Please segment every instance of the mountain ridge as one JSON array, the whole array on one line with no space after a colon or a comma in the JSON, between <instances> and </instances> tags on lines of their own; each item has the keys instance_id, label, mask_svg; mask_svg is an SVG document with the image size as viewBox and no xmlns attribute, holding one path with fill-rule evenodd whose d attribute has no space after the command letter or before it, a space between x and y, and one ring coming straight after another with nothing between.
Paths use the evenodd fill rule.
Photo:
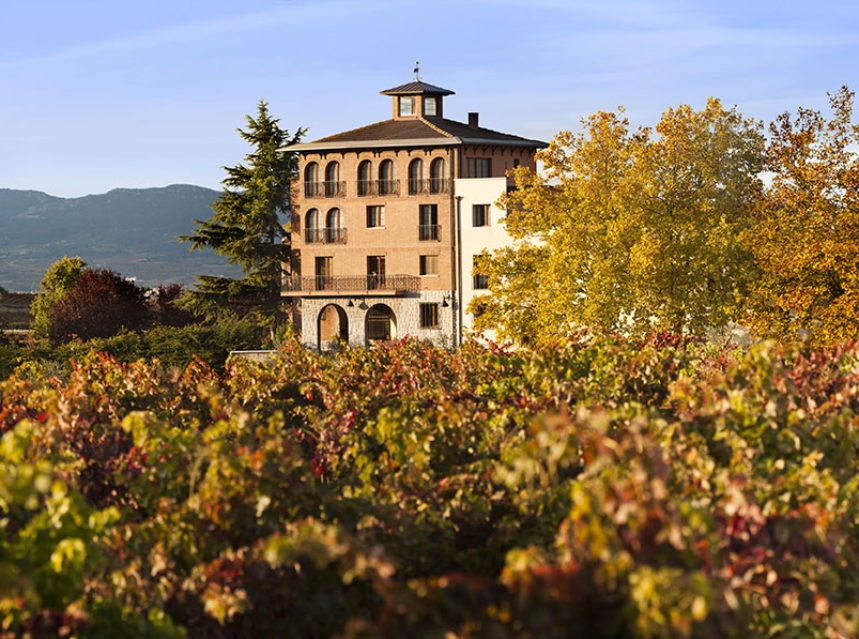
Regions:
<instances>
[{"instance_id":1,"label":"mountain ridge","mask_svg":"<svg viewBox=\"0 0 859 639\"><path fill-rule=\"evenodd\" d=\"M162 187L130 188L118 187L103 193L67 198L54 196L42 191L0 188L0 285L9 290L32 291L38 288L40 280L50 264L66 255L78 255L92 267L110 268L147 286L172 283L193 284L196 274L238 276L239 270L211 251L189 251L191 245L177 241L176 236L191 234L196 227L194 219L208 219L212 215L211 205L220 193L214 190L190 184L173 184Z\"/></svg>"}]
</instances>

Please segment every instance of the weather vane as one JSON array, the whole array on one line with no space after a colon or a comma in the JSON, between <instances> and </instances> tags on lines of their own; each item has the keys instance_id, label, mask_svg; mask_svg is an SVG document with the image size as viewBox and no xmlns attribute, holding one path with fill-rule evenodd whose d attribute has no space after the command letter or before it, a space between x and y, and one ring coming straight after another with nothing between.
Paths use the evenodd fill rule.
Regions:
<instances>
[{"instance_id":1,"label":"weather vane","mask_svg":"<svg viewBox=\"0 0 859 639\"><path fill-rule=\"evenodd\" d=\"M415 75L416 80L420 82L420 74L419 76L420 70L420 62L416 60L415 63L415 67L413 71Z\"/></svg>"}]
</instances>

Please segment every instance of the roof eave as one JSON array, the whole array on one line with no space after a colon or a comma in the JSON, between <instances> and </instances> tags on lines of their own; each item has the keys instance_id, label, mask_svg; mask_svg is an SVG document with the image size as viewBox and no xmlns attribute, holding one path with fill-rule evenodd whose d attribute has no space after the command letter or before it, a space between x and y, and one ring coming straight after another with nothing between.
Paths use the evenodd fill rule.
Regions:
<instances>
[{"instance_id":1,"label":"roof eave","mask_svg":"<svg viewBox=\"0 0 859 639\"><path fill-rule=\"evenodd\" d=\"M440 147L464 145L480 145L537 148L546 148L548 144L538 140L502 140L487 138L470 138L450 137L448 138L420 138L396 140L339 141L301 143L280 147L280 151L302 152L307 151L324 151L354 149L379 148L423 147Z\"/></svg>"},{"instance_id":2,"label":"roof eave","mask_svg":"<svg viewBox=\"0 0 859 639\"><path fill-rule=\"evenodd\" d=\"M513 146L515 147L544 148L550 145L544 141L523 139L519 140L501 140L489 138L479 138L462 137L458 138L462 144L477 145Z\"/></svg>"},{"instance_id":3,"label":"roof eave","mask_svg":"<svg viewBox=\"0 0 859 639\"><path fill-rule=\"evenodd\" d=\"M365 148L390 148L420 146L438 146L442 147L456 145L461 143L458 138L452 137L448 138L420 138L393 140L371 140L361 141L357 140L301 143L280 147L280 151L314 151Z\"/></svg>"}]
</instances>

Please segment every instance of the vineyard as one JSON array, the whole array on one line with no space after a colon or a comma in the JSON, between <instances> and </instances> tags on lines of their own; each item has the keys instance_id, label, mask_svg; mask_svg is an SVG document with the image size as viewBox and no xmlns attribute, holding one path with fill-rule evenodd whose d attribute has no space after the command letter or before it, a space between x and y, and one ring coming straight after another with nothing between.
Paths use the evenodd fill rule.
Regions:
<instances>
[{"instance_id":1,"label":"vineyard","mask_svg":"<svg viewBox=\"0 0 859 639\"><path fill-rule=\"evenodd\" d=\"M272 366L232 360L222 373L197 360L182 371L153 361L125 363L95 352L76 360L68 373L23 363L0 389L0 628L5 635L121 637L780 637L850 637L859 635L859 483L855 469L859 439L859 344L823 349L760 344L741 352L663 335L638 342L583 334L539 349L507 351L470 342L453 353L410 341L330 355L312 353L287 340Z\"/></svg>"}]
</instances>

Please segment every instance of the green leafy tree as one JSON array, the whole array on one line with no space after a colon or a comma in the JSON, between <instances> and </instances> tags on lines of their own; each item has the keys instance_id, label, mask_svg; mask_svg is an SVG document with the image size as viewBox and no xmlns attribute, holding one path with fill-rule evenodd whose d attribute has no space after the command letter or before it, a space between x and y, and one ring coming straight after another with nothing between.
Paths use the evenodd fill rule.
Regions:
<instances>
[{"instance_id":1,"label":"green leafy tree","mask_svg":"<svg viewBox=\"0 0 859 639\"><path fill-rule=\"evenodd\" d=\"M280 293L282 268L290 261L290 233L283 223L290 210L292 179L297 175L298 161L297 154L281 151L282 146L298 142L305 132L301 128L293 135L278 126L279 120L271 116L266 102L260 100L256 118L247 115L247 129L237 129L241 137L253 148L245 157L245 163L225 168L227 176L222 182L224 190L212 207L214 214L208 221L196 220L198 228L194 234L179 238L192 244L192 250L209 247L243 269L243 278L198 276L197 288L186 297L186 307L198 312L213 314L228 305L244 313L254 312L270 326L283 319L282 303Z\"/></svg>"},{"instance_id":2,"label":"green leafy tree","mask_svg":"<svg viewBox=\"0 0 859 639\"><path fill-rule=\"evenodd\" d=\"M65 256L49 267L40 284L40 291L31 305L31 312L33 317L32 326L35 334L40 337L47 337L49 330L49 310L64 297L72 288L86 266L85 262L79 256L71 257Z\"/></svg>"},{"instance_id":3,"label":"green leafy tree","mask_svg":"<svg viewBox=\"0 0 859 639\"><path fill-rule=\"evenodd\" d=\"M477 269L489 275L492 294L475 299L472 309L482 311L476 322L477 329L499 327L503 336L521 341L567 333L581 327L638 333L667 329L681 334L698 333L711 326L721 326L736 315L752 270L750 256L739 240L739 233L750 223L752 206L760 192L759 172L763 162L763 141L760 125L711 98L702 112L685 105L667 110L653 132L647 128L631 131L627 119L620 113L598 112L585 120L583 133L561 132L539 156L546 170L539 176L525 168L515 171L518 188L502 199L508 209L507 228L516 245L483 257Z\"/></svg>"},{"instance_id":4,"label":"green leafy tree","mask_svg":"<svg viewBox=\"0 0 859 639\"><path fill-rule=\"evenodd\" d=\"M854 338L859 330L859 279L856 266L859 261L859 158L855 150L859 140L859 125L852 121L854 93L845 87L829 97L833 117L827 120L819 111L800 108L795 118L785 112L771 124L768 150L768 168L775 176L762 202L757 223L747 238L762 274L755 291L751 323L761 335L790 338L805 334L818 344Z\"/></svg>"}]
</instances>

